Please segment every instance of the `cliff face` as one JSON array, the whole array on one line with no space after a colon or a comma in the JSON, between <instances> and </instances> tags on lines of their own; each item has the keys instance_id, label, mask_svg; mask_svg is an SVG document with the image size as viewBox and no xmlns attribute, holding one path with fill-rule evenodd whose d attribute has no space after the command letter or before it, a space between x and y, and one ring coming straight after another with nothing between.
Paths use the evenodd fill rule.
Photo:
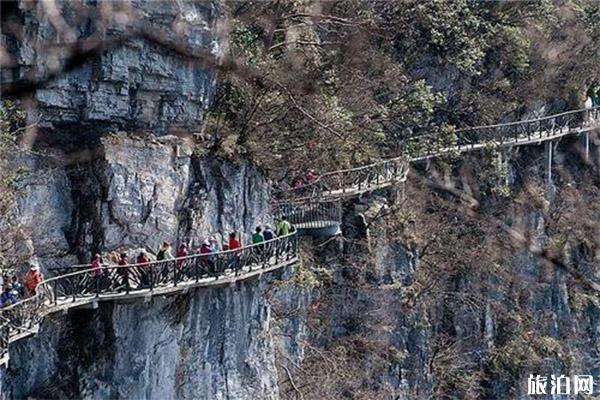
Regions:
<instances>
[{"instance_id":1,"label":"cliff face","mask_svg":"<svg viewBox=\"0 0 600 400\"><path fill-rule=\"evenodd\" d=\"M46 274L54 267L89 261L92 252L126 251L131 257L141 247L154 251L164 239L176 243L186 240L195 246L210 234L222 240L231 231L240 232L245 242L256 225L270 222L268 186L260 173L246 162L232 163L196 153L190 131L198 129L214 93L215 83L208 64L195 62L194 54L206 52L216 56L220 50L215 35L218 10L211 2L133 2L129 15L140 16L135 22L144 33L111 47L45 84L34 93L38 113L28 117L39 120L37 133L24 139L39 152L21 152L14 161L15 168L27 169L18 202L22 237L17 248L26 258L39 262ZM232 287L192 290L188 293L131 303L105 302L96 309L71 310L66 314L51 315L42 322L39 334L10 344L11 363L1 371L2 398L185 398L230 399L278 398L273 343L270 337L270 308L265 291L282 271ZM44 78L52 68L50 55L43 43L68 43L74 39L101 38L110 41L129 28L104 19L107 6L121 7L118 3L84 2L81 9L62 1L57 4L72 31L59 34L56 21L42 3L21 3L11 11L23 22L22 38L3 36L12 46L13 68L3 71L3 79L27 77L36 67L35 77ZM176 128L188 128L185 135L173 136L164 134ZM152 42L151 31L160 32L163 44ZM139 128L144 132L132 136L131 131ZM186 34L178 30L183 22Z\"/></svg>"},{"instance_id":2,"label":"cliff face","mask_svg":"<svg viewBox=\"0 0 600 400\"><path fill-rule=\"evenodd\" d=\"M529 399L527 383L530 373L548 377L548 398L555 398L550 392L550 376L597 375L598 335L598 292L589 285L599 281L593 264L598 256L592 249L597 240L597 213L599 141L592 148L590 162L584 161L579 138L567 138L557 146L554 155L554 180L550 186L545 182L547 161L543 146L530 146L511 153L508 162L508 186L513 194L503 200L474 193L493 168L486 164L485 152L450 163L431 164L429 173L417 165L408 186L406 198L398 203L385 203L378 195L345 205L347 213L343 251L332 247L315 251L313 265L330 269L307 312L309 335L301 363L281 356L297 384L303 382L307 398L343 398L347 397L404 399L440 397L503 399ZM544 255L533 255L534 247L549 248L559 242L565 265L555 264ZM512 242L510 234L498 225L499 220L527 236L532 248L523 248ZM447 177L448 193L438 186L433 189L426 184L434 181L448 164L452 173ZM469 210L455 197L455 193L469 193L481 202ZM290 380L280 379L280 393L295 393ZM572 389L568 398L577 398ZM469 181L471 192L464 188ZM389 212L389 218L379 218ZM365 238L371 237L369 247Z\"/></svg>"},{"instance_id":3,"label":"cliff face","mask_svg":"<svg viewBox=\"0 0 600 400\"><path fill-rule=\"evenodd\" d=\"M134 139L113 136L103 140L101 150L103 158L93 162L84 169L70 171L71 180L75 185L88 190L73 190L74 197L78 203L80 212L73 219L72 232L79 232L77 245L84 251L97 246L110 250L143 246L156 249L164 239L171 241L189 240L199 246L199 241L212 235L223 240L228 232L237 231L247 238L255 226L268 220L269 203L268 187L257 170L245 164L237 165L195 155L189 143L173 137L155 139L148 137Z\"/></svg>"},{"instance_id":4,"label":"cliff face","mask_svg":"<svg viewBox=\"0 0 600 400\"><path fill-rule=\"evenodd\" d=\"M177 398L226 399L275 399L278 393L272 343L269 337L269 308L263 292L268 283L264 280L244 283L238 286L215 289L199 289L182 295L154 298L150 302L126 303L103 302L97 309L72 310L66 315L53 315L45 320L36 336L16 342L10 347L11 357L9 369L3 372L2 393L7 398L84 398L95 399L118 398L154 399Z\"/></svg>"},{"instance_id":5,"label":"cliff face","mask_svg":"<svg viewBox=\"0 0 600 400\"><path fill-rule=\"evenodd\" d=\"M30 171L23 183L24 193L19 202L24 232L29 234L25 251L49 267L74 261L75 255L86 261L94 250L112 251L143 247L156 249L163 240L173 241L189 240L195 243L211 235L221 239L230 231L237 231L247 236L257 224L268 222L269 202L268 187L256 169L244 163L237 165L212 158L195 155L189 142L172 136L137 138L113 135L105 138L93 152L84 152L91 160L65 166L52 161L61 158L60 153L53 153L53 158L30 156L26 160ZM41 203L49 206L41 209Z\"/></svg>"},{"instance_id":6,"label":"cliff face","mask_svg":"<svg viewBox=\"0 0 600 400\"><path fill-rule=\"evenodd\" d=\"M172 2L136 1L131 3L83 2L77 5L70 2L58 2L53 6L48 4L19 2L15 7L6 6L7 20L12 17L20 22L21 27L17 32L3 28L4 38L11 50L12 68L3 69L3 79L12 80L30 76L45 83L48 76L54 76L58 65L64 65L66 69L34 92L38 113L29 116L31 120L39 120L40 127L53 133L48 139L68 141L77 136L81 139L88 139L93 133L100 134L108 130L144 128L157 132L164 132L175 127L198 129L214 93L214 78L207 60L197 56L217 57L220 50L215 26L219 11L213 2ZM97 43L100 47L83 63L78 57L82 50L74 47L78 40L93 49ZM115 39L122 37L125 32L127 40Z\"/></svg>"}]
</instances>

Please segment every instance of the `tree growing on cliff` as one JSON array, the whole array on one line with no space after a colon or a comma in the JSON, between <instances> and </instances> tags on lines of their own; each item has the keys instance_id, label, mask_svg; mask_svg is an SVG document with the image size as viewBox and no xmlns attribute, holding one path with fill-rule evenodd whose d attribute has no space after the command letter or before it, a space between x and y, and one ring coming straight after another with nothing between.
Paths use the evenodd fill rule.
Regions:
<instances>
[{"instance_id":1,"label":"tree growing on cliff","mask_svg":"<svg viewBox=\"0 0 600 400\"><path fill-rule=\"evenodd\" d=\"M16 152L16 143L18 136L25 130L25 113L21 110L12 101L3 101L0 105L0 235L2 239L0 243L0 270L4 271L11 270L24 261L16 249L18 241L23 239L23 233L19 218L18 212L15 208L19 190L19 182L25 171L15 170L12 161Z\"/></svg>"}]
</instances>

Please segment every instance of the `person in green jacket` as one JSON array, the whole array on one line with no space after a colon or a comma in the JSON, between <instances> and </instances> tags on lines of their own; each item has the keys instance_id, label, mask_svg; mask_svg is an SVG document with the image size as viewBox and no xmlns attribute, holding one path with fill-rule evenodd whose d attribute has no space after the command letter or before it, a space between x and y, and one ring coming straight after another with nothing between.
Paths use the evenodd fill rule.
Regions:
<instances>
[{"instance_id":1,"label":"person in green jacket","mask_svg":"<svg viewBox=\"0 0 600 400\"><path fill-rule=\"evenodd\" d=\"M161 261L173 259L173 257L171 251L171 246L169 242L165 241L164 241L161 246L158 252L156 257L157 261Z\"/></svg>"},{"instance_id":2,"label":"person in green jacket","mask_svg":"<svg viewBox=\"0 0 600 400\"><path fill-rule=\"evenodd\" d=\"M264 237L262 233L262 228L259 226L257 226L255 230L255 232L252 236L252 243L254 244L258 244L264 242Z\"/></svg>"},{"instance_id":3,"label":"person in green jacket","mask_svg":"<svg viewBox=\"0 0 600 400\"><path fill-rule=\"evenodd\" d=\"M276 231L277 236L285 236L289 234L292 229L292 227L286 216L282 216L281 219L277 225L277 233Z\"/></svg>"},{"instance_id":4,"label":"person in green jacket","mask_svg":"<svg viewBox=\"0 0 600 400\"><path fill-rule=\"evenodd\" d=\"M173 259L173 256L171 252L171 247L170 242L164 241L161 246L156 256L157 261L165 261ZM164 280L168 280L170 275L170 267L168 263L166 263L161 266L161 274Z\"/></svg>"}]
</instances>

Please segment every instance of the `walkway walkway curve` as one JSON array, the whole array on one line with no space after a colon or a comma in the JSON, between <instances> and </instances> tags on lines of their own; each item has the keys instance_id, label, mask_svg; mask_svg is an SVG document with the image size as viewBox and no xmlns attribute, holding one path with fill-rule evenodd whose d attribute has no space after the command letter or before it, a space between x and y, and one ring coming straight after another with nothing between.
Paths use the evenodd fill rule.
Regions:
<instances>
[{"instance_id":1,"label":"walkway walkway curve","mask_svg":"<svg viewBox=\"0 0 600 400\"><path fill-rule=\"evenodd\" d=\"M320 236L334 236L340 232L340 228L342 217L342 206L340 201L335 199L314 201L311 197L292 201L281 201L272 203L272 211L275 219L281 219L284 215L289 221L301 234L315 231L319 231Z\"/></svg>"},{"instance_id":2,"label":"walkway walkway curve","mask_svg":"<svg viewBox=\"0 0 600 400\"><path fill-rule=\"evenodd\" d=\"M278 269L298 262L298 236L295 232L285 236L235 250L230 250L212 254L193 255L175 259L123 266L110 266L97 270L80 266L73 268L69 271L62 270L60 275L43 281L38 287L35 295L0 310L0 363L8 361L8 347L9 343L35 332L36 326L46 315L62 310L94 303L100 301L161 295L185 291L192 287L224 285L247 279L262 273Z\"/></svg>"},{"instance_id":3,"label":"walkway walkway curve","mask_svg":"<svg viewBox=\"0 0 600 400\"><path fill-rule=\"evenodd\" d=\"M329 172L322 175L314 182L300 188L275 191L275 217L290 213L293 220L305 229L335 231L334 226L341 226L341 212L337 220L330 218L333 211L329 211L327 218L320 218L324 207L333 210L333 202L397 184L403 184L406 180L410 163L429 159L452 153L460 153L480 150L486 148L510 147L534 144L555 140L564 136L585 133L600 127L600 107L588 109L581 109L529 120L461 129L446 137L427 135L406 139L403 143L405 156L381 161L360 167Z\"/></svg>"},{"instance_id":4,"label":"walkway walkway curve","mask_svg":"<svg viewBox=\"0 0 600 400\"><path fill-rule=\"evenodd\" d=\"M308 199L332 200L347 197L352 197L381 188L387 187L396 182L401 182L405 180L408 172L408 165L404 157L398 157L358 167L330 172L322 174L313 182L296 189L292 188L281 190L276 190L272 193L279 202L288 200L301 201Z\"/></svg>"}]
</instances>

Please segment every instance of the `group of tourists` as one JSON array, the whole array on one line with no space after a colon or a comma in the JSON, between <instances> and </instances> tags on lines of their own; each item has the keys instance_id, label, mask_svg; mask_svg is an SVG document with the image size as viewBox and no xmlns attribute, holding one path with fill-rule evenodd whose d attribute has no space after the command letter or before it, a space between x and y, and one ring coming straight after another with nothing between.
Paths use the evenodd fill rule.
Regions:
<instances>
[{"instance_id":1,"label":"group of tourists","mask_svg":"<svg viewBox=\"0 0 600 400\"><path fill-rule=\"evenodd\" d=\"M214 272L215 264L212 256L224 251L231 251L228 259L235 260L239 256L237 250L242 249L242 241L236 231L228 234L228 239L220 247L218 242L214 236L205 239L198 248L194 250L190 249L191 246L184 242L179 245L173 255L171 244L167 241L163 242L153 258L157 261L176 260L176 269L180 275L174 279L181 280L184 276L185 272L183 267L188 256L199 255L208 255L199 259L199 265L207 272ZM147 268L153 261L146 250L142 250L131 263L126 253L122 253L108 263L104 264L102 255L98 253L94 254L91 261L91 272L92 282L95 288L99 292L109 287L111 284L106 273L107 264L124 267L133 264L138 265L136 269L139 276L138 288L149 287L157 277L163 281L168 280L173 272L164 267L159 270L151 270ZM0 297L0 307L5 307L16 303L23 299L36 294L37 287L45 279L37 265L31 265L22 282L16 274L9 280L8 276L0 277L2 289ZM274 230L270 225L256 227L251 238L253 249L256 255L267 255L264 251L268 242L276 238L289 235L295 229L284 215L277 223ZM120 278L119 284L131 290L131 274L128 268L117 268L116 272Z\"/></svg>"},{"instance_id":2,"label":"group of tourists","mask_svg":"<svg viewBox=\"0 0 600 400\"><path fill-rule=\"evenodd\" d=\"M321 176L313 169L308 169L304 174L298 175L292 180L292 188L296 191L302 190L306 186L310 185L316 182Z\"/></svg>"},{"instance_id":3,"label":"group of tourists","mask_svg":"<svg viewBox=\"0 0 600 400\"><path fill-rule=\"evenodd\" d=\"M193 251L192 246L185 242L180 243L173 256L172 246L170 242L164 241L157 251L153 260L145 250L141 251L131 263L126 253L122 253L109 264L116 264L121 267L133 264L135 268L116 268L112 280L106 273L101 254L95 254L91 262L94 290L98 292L110 289L115 290L115 285L128 291L135 287L139 289L151 287L158 284L194 278L198 274L202 275L218 273L216 266L217 259L213 256L221 252L228 251L219 261L225 263L225 269L236 270L242 267L241 262L241 254L237 251L242 248L242 242L237 232L233 232L228 235L228 239L220 246L214 236L207 238ZM264 250L269 246L268 242L278 237L286 236L293 232L294 228L285 216L278 221L274 230L269 226L257 226L251 238L253 246L248 254L256 261L265 260L270 257L270 253ZM159 261L174 260L174 264L159 264L154 268L146 268L155 261ZM193 258L189 256L202 255L207 257Z\"/></svg>"},{"instance_id":4,"label":"group of tourists","mask_svg":"<svg viewBox=\"0 0 600 400\"><path fill-rule=\"evenodd\" d=\"M220 247L217 239L213 236L205 239L196 250L190 250L191 246L184 242L179 245L174 256L172 250L172 244L168 241L163 241L155 257L155 261L163 261L173 259L183 259L186 257L194 255L205 255L216 254L223 251L237 250L242 248L242 242L239 236L236 232L232 232L228 235L228 239ZM275 230L270 225L261 226L257 226L251 238L253 246L254 245L269 241L282 236L286 236L295 230L285 215L277 222ZM152 261L147 252L143 249L136 258L134 263L142 266L147 266ZM100 254L95 254L91 262L92 271L99 271L102 267L102 258ZM130 264L127 254L120 253L117 265L128 265Z\"/></svg>"},{"instance_id":5,"label":"group of tourists","mask_svg":"<svg viewBox=\"0 0 600 400\"><path fill-rule=\"evenodd\" d=\"M17 275L14 275L9 279L8 275L4 275L0 277L2 289L2 293L0 295L0 307L6 307L14 304L25 298L36 294L36 290L38 286L43 280L44 278L37 265L31 265L22 282Z\"/></svg>"}]
</instances>

